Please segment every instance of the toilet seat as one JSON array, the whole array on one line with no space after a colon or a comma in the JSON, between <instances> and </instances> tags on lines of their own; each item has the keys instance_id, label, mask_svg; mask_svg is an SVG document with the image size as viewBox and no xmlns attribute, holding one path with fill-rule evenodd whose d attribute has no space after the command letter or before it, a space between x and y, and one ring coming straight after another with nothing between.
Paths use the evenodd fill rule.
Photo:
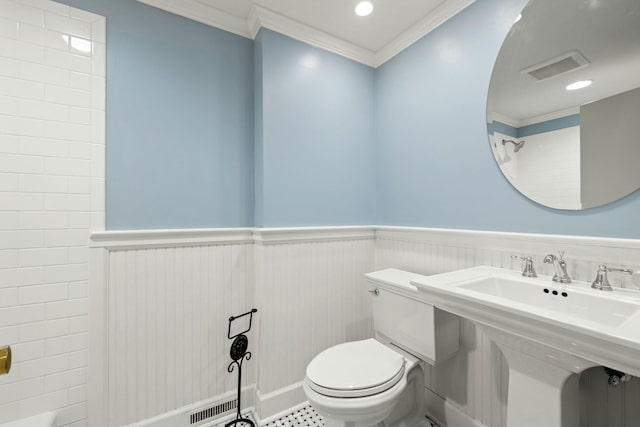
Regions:
<instances>
[{"instance_id":1,"label":"toilet seat","mask_svg":"<svg viewBox=\"0 0 640 427\"><path fill-rule=\"evenodd\" d=\"M346 398L366 397L381 393L391 388L401 380L405 373L406 360L403 355L373 339L346 343L329 348L314 358L308 365L306 380L308 386L316 392L329 397Z\"/></svg>"}]
</instances>

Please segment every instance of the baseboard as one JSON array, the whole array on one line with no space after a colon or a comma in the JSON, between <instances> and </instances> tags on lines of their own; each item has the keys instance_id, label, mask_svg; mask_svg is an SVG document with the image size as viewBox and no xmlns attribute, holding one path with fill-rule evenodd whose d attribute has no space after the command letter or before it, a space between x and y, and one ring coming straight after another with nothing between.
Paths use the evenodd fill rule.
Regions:
<instances>
[{"instance_id":1,"label":"baseboard","mask_svg":"<svg viewBox=\"0 0 640 427\"><path fill-rule=\"evenodd\" d=\"M131 424L127 427L187 427L190 425L189 414L197 410L208 407L219 402L233 399L237 396L235 392L230 392L185 406L161 415ZM242 393L242 413L255 407L255 385L251 385L243 388ZM206 425L229 417L229 413L225 413L224 415L207 421Z\"/></svg>"},{"instance_id":2,"label":"baseboard","mask_svg":"<svg viewBox=\"0 0 640 427\"><path fill-rule=\"evenodd\" d=\"M487 427L473 419L466 414L450 402L438 395L428 388L425 388L425 395L427 412L430 417L442 427Z\"/></svg>"},{"instance_id":3,"label":"baseboard","mask_svg":"<svg viewBox=\"0 0 640 427\"><path fill-rule=\"evenodd\" d=\"M292 411L290 409L303 405L307 400L302 387L302 381L263 395L259 390L256 394L256 416L259 418L261 425L277 418L283 414Z\"/></svg>"}]
</instances>

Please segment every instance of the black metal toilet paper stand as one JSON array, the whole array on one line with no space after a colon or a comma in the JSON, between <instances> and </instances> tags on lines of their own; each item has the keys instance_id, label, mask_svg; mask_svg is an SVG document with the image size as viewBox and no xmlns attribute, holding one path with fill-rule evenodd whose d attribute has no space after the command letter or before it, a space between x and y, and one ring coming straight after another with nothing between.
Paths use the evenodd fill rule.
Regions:
<instances>
[{"instance_id":1,"label":"black metal toilet paper stand","mask_svg":"<svg viewBox=\"0 0 640 427\"><path fill-rule=\"evenodd\" d=\"M232 316L229 318L228 339L233 339L230 350L230 356L232 360L227 369L231 374L237 366L238 373L237 404L237 409L236 418L225 425L225 427L235 426L242 423L255 427L253 420L242 417L241 410L241 403L242 371L243 361L251 359L251 352L247 351L248 345L248 339L245 334L249 332L251 328L253 314L257 312L255 308L250 311L238 316ZM246 330L235 335L231 336L231 326L233 321L249 315L249 326Z\"/></svg>"}]
</instances>

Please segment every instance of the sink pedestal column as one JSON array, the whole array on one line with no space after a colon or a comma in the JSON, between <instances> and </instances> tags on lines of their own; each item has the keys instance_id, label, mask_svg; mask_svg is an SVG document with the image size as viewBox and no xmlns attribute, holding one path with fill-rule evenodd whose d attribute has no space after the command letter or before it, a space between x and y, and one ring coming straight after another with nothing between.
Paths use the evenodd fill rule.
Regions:
<instances>
[{"instance_id":1,"label":"sink pedestal column","mask_svg":"<svg viewBox=\"0 0 640 427\"><path fill-rule=\"evenodd\" d=\"M586 369L595 366L593 363L550 347L536 343L490 328L483 328L504 354L509 366L509 378L507 412L507 427L579 427L579 392L578 388L579 374Z\"/></svg>"},{"instance_id":2,"label":"sink pedestal column","mask_svg":"<svg viewBox=\"0 0 640 427\"><path fill-rule=\"evenodd\" d=\"M507 427L579 427L578 374L544 362L509 348L504 348L499 346L506 358L509 366L509 379L507 417Z\"/></svg>"}]
</instances>

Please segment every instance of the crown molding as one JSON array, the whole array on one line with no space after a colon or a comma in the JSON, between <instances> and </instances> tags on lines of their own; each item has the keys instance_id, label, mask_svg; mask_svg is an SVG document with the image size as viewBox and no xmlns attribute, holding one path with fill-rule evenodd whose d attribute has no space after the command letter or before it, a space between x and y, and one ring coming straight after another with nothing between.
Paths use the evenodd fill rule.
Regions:
<instances>
[{"instance_id":1,"label":"crown molding","mask_svg":"<svg viewBox=\"0 0 640 427\"><path fill-rule=\"evenodd\" d=\"M246 38L252 38L247 21L241 18L193 0L182 0L178 1L172 0L136 0L140 2L201 23L210 26L221 29Z\"/></svg>"},{"instance_id":2,"label":"crown molding","mask_svg":"<svg viewBox=\"0 0 640 427\"><path fill-rule=\"evenodd\" d=\"M573 115L580 114L580 108L581 107L577 106L541 115L526 119L520 121L520 127L531 125L561 118Z\"/></svg>"},{"instance_id":3,"label":"crown molding","mask_svg":"<svg viewBox=\"0 0 640 427\"><path fill-rule=\"evenodd\" d=\"M377 68L394 57L407 48L466 8L477 0L449 0L445 1L434 10L425 16L406 30L401 33L394 39L375 53L374 67Z\"/></svg>"},{"instance_id":4,"label":"crown molding","mask_svg":"<svg viewBox=\"0 0 640 427\"><path fill-rule=\"evenodd\" d=\"M521 121L515 119L511 119L511 118L507 116L496 112L491 112L493 113L488 113L487 118L488 123L491 123L495 121L508 125L512 127L517 128L521 127Z\"/></svg>"},{"instance_id":5,"label":"crown molding","mask_svg":"<svg viewBox=\"0 0 640 427\"><path fill-rule=\"evenodd\" d=\"M249 31L251 39L255 39L257 36L261 28L261 17L259 16L258 7L253 6L250 11L247 19Z\"/></svg>"},{"instance_id":6,"label":"crown molding","mask_svg":"<svg viewBox=\"0 0 640 427\"><path fill-rule=\"evenodd\" d=\"M345 57L373 68L377 68L401 52L476 1L477 0L446 0L434 10L400 34L388 44L376 52L362 47L259 5L254 5L247 19L240 18L194 0L136 0L143 3L247 38L254 39L262 27L322 49Z\"/></svg>"},{"instance_id":7,"label":"crown molding","mask_svg":"<svg viewBox=\"0 0 640 427\"><path fill-rule=\"evenodd\" d=\"M318 29L305 24L258 5L254 5L249 21L249 26L252 32L255 31L254 38L260 28L265 28L311 45L337 54L372 67L375 67L375 52L339 38Z\"/></svg>"}]
</instances>

